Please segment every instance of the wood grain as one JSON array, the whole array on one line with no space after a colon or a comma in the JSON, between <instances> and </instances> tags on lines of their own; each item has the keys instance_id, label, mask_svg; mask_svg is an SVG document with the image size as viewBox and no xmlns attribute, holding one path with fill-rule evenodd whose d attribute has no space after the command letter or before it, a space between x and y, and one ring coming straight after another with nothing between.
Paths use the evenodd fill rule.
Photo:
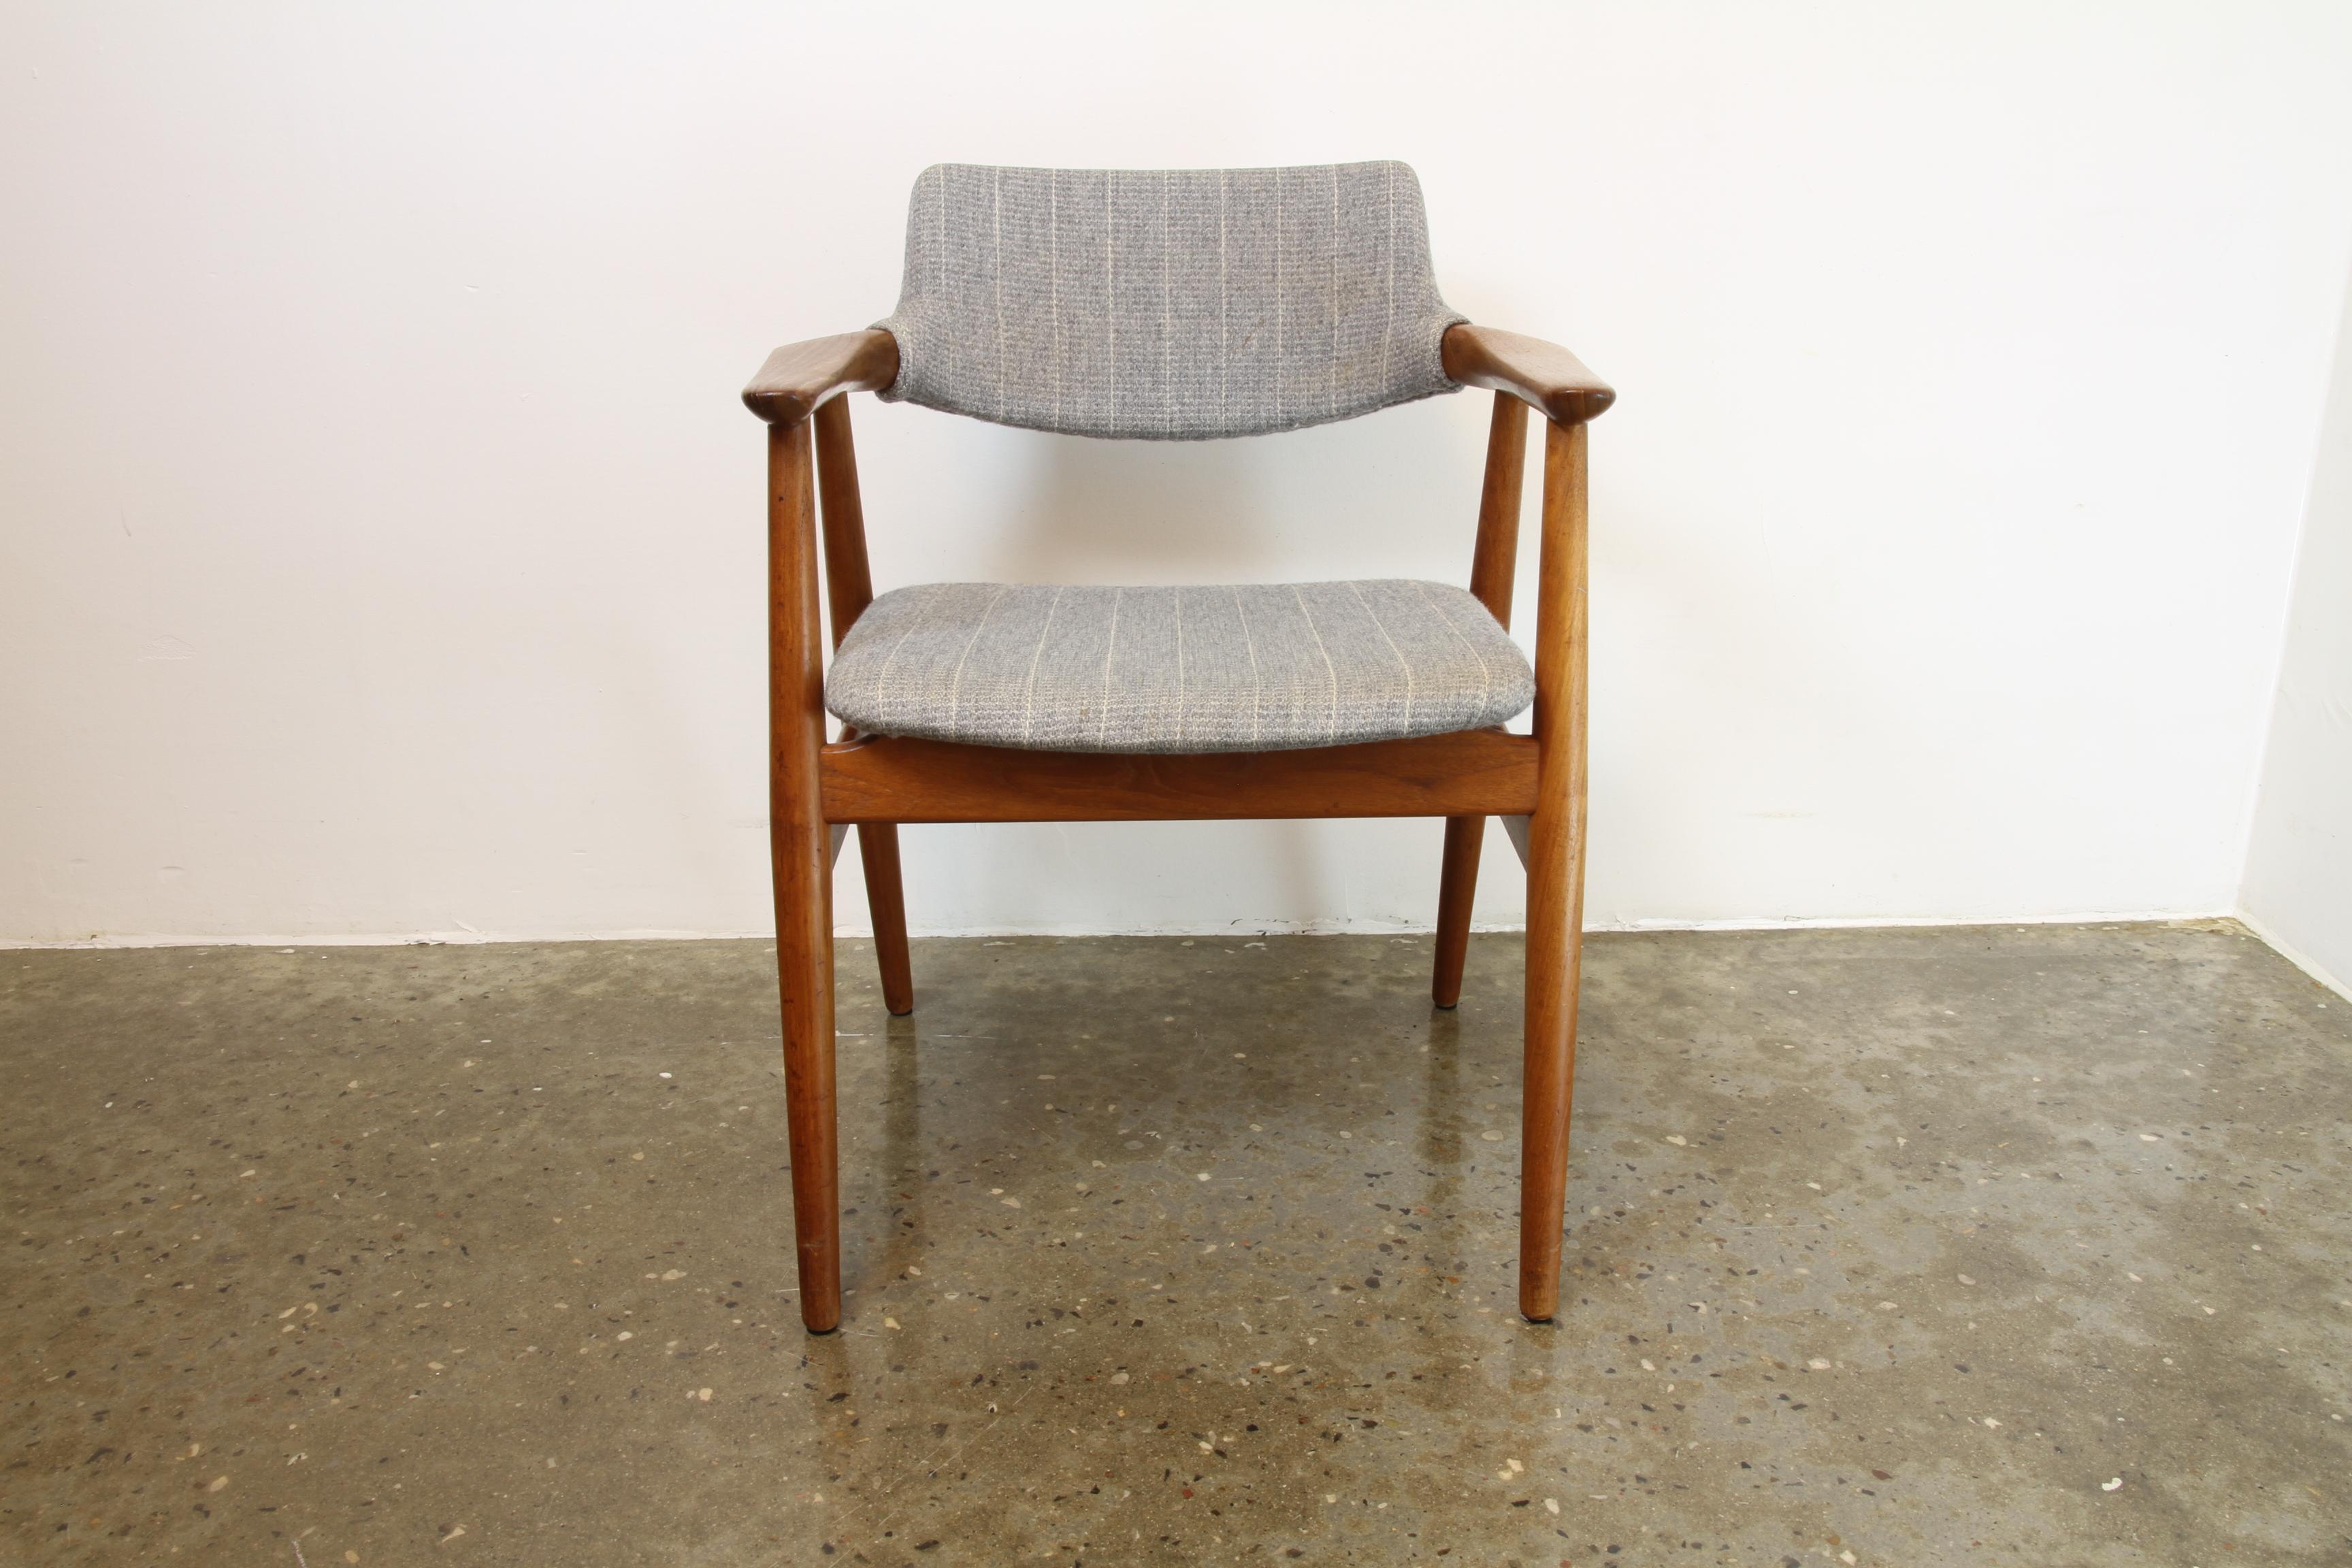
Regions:
<instances>
[{"instance_id":1,"label":"wood grain","mask_svg":"<svg viewBox=\"0 0 2352 1568\"><path fill-rule=\"evenodd\" d=\"M872 601L873 594L848 399L835 398L818 405L813 420L822 506L824 552L832 642L836 648ZM875 950L887 1011L905 1016L913 1009L910 949L908 936L898 838L895 823L867 822L859 826L859 851L875 937Z\"/></svg>"},{"instance_id":2,"label":"wood grain","mask_svg":"<svg viewBox=\"0 0 2352 1568\"><path fill-rule=\"evenodd\" d=\"M1441 344L1443 369L1455 382L1507 393L1535 406L1555 424L1577 424L1597 417L1613 404L1616 393L1568 350L1538 339L1491 328L1459 322L1447 330Z\"/></svg>"},{"instance_id":3,"label":"wood grain","mask_svg":"<svg viewBox=\"0 0 2352 1568\"><path fill-rule=\"evenodd\" d=\"M887 822L866 822L856 825L862 866L866 880L878 968L886 1010L893 1016L905 1016L914 1010L910 945L908 934L897 824Z\"/></svg>"},{"instance_id":4,"label":"wood grain","mask_svg":"<svg viewBox=\"0 0 2352 1568\"><path fill-rule=\"evenodd\" d=\"M1547 426L1537 635L1535 731L1539 752L1538 798L1529 828L1523 1067L1522 1191L1519 1260L1519 1309L1529 1321L1549 1321L1557 1311L1579 991L1586 799L1587 613L1587 431L1582 423Z\"/></svg>"},{"instance_id":5,"label":"wood grain","mask_svg":"<svg viewBox=\"0 0 2352 1568\"><path fill-rule=\"evenodd\" d=\"M896 340L878 328L784 345L773 351L741 395L744 404L756 415L772 424L789 426L803 422L825 401L849 390L884 390L895 381L899 364Z\"/></svg>"},{"instance_id":6,"label":"wood grain","mask_svg":"<svg viewBox=\"0 0 2352 1568\"><path fill-rule=\"evenodd\" d=\"M1517 551L1526 440L1527 407L1508 393L1496 392L1494 399L1469 589L1507 631L1510 622ZM1440 894L1435 926L1432 991L1434 1005L1448 1008L1458 1005L1484 836L1483 817L1449 817L1442 852Z\"/></svg>"},{"instance_id":7,"label":"wood grain","mask_svg":"<svg viewBox=\"0 0 2352 1568\"><path fill-rule=\"evenodd\" d=\"M1486 818L1480 816L1458 816L1446 818L1441 854L1441 879L1435 921L1431 992L1433 1005L1448 1010L1458 1005L1465 966L1472 913L1481 858Z\"/></svg>"},{"instance_id":8,"label":"wood grain","mask_svg":"<svg viewBox=\"0 0 2352 1568\"><path fill-rule=\"evenodd\" d=\"M848 400L835 399L817 405L814 417L831 645L836 648L873 599L873 590Z\"/></svg>"},{"instance_id":9,"label":"wood grain","mask_svg":"<svg viewBox=\"0 0 2352 1568\"><path fill-rule=\"evenodd\" d=\"M953 822L1091 821L1496 815L1533 810L1537 797L1538 752L1534 739L1486 730L1338 747L1250 753L1149 754L1056 752L975 746L909 738L866 737L827 747L823 757L823 810L828 822Z\"/></svg>"},{"instance_id":10,"label":"wood grain","mask_svg":"<svg viewBox=\"0 0 2352 1568\"><path fill-rule=\"evenodd\" d=\"M771 834L789 1135L802 1316L810 1331L828 1331L840 1321L839 1196L835 1100L830 834L821 808L819 756L824 743L823 647L818 606L817 534L810 430L805 421L771 426L769 479Z\"/></svg>"}]
</instances>

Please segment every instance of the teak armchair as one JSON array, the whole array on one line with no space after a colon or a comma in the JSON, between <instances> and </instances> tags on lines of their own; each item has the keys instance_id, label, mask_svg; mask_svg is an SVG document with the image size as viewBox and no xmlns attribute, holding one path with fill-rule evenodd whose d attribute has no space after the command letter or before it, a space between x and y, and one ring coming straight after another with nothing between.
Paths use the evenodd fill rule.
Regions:
<instances>
[{"instance_id":1,"label":"teak armchair","mask_svg":"<svg viewBox=\"0 0 2352 1568\"><path fill-rule=\"evenodd\" d=\"M1465 321L1444 307L1431 279L1418 186L1402 163L1277 170L1125 172L933 167L917 182L900 310L878 327L777 349L742 395L769 427L772 837L794 1214L803 1323L825 1332L841 1315L831 873L847 828L856 826L887 1008L913 1009L897 824L1423 816L1446 818L1433 994L1441 1008L1458 1000L1485 816L1503 817L1528 872L1519 1308L1528 1320L1550 1320L1557 1307L1575 1031L1585 833L1587 425L1615 395L1565 349ZM1346 417L1466 385L1494 390L1469 592L1423 583L1330 584L1244 589L1053 589L950 584L873 595L845 392L865 391L1007 424L1097 436L1183 439L1263 433ZM1532 736L1501 728L1527 701L1527 662L1508 642L1528 405L1546 416ZM830 681L819 604L821 577L836 650ZM828 697L848 728L827 743Z\"/></svg>"}]
</instances>

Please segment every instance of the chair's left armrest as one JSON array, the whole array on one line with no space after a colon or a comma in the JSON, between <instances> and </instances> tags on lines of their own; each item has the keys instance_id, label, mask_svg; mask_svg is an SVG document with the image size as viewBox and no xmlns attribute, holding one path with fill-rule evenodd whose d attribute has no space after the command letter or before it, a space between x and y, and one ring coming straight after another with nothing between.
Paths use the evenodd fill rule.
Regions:
<instances>
[{"instance_id":1,"label":"chair's left armrest","mask_svg":"<svg viewBox=\"0 0 2352 1568\"><path fill-rule=\"evenodd\" d=\"M790 426L808 417L820 404L844 392L886 389L895 381L899 367L896 341L887 331L873 329L788 344L774 351L741 395L751 411L772 424Z\"/></svg>"},{"instance_id":2,"label":"chair's left armrest","mask_svg":"<svg viewBox=\"0 0 2352 1568\"><path fill-rule=\"evenodd\" d=\"M1547 342L1493 328L1458 322L1447 330L1441 342L1444 374L1457 383L1508 393L1535 406L1556 423L1574 424L1591 420L1610 408L1616 393L1569 351Z\"/></svg>"}]
</instances>

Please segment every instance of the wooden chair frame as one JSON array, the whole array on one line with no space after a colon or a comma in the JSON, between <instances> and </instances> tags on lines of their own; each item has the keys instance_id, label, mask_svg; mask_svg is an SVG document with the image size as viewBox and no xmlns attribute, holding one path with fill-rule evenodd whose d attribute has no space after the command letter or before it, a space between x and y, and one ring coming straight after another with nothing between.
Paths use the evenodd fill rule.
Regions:
<instances>
[{"instance_id":1,"label":"wooden chair frame","mask_svg":"<svg viewBox=\"0 0 2352 1568\"><path fill-rule=\"evenodd\" d=\"M1532 1321L1557 1311L1576 1025L1586 820L1587 595L1587 422L1609 407L1615 394L1566 351L1538 340L1463 323L1445 332L1442 359L1451 380L1496 391L1469 590L1507 628L1516 565L1528 405L1546 416L1532 736L1491 729L1319 749L1179 755L1026 751L851 733L827 743L821 576L836 647L873 597L845 392L886 389L898 376L898 344L874 329L779 348L742 395L768 425L772 843L793 1203L803 1324L814 1332L835 1328L841 1310L831 870L847 828L856 826L887 1008L896 1016L913 1009L897 823L1433 816L1446 818L1433 994L1443 1008L1458 1000L1486 816L1505 817L1528 874L1519 1309Z\"/></svg>"}]
</instances>

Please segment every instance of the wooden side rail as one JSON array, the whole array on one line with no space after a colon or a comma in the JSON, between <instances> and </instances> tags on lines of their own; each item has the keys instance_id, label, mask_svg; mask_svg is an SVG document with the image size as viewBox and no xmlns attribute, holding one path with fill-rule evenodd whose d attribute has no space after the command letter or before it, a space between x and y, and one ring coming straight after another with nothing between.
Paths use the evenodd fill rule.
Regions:
<instances>
[{"instance_id":1,"label":"wooden side rail","mask_svg":"<svg viewBox=\"0 0 2352 1568\"><path fill-rule=\"evenodd\" d=\"M1057 752L987 747L908 738L864 737L824 748L820 769L823 816L829 823L901 822L1126 821L1318 817L1521 816L1533 812L1538 799L1538 742L1530 737L1483 730L1345 746L1260 752L1167 754Z\"/></svg>"}]
</instances>

